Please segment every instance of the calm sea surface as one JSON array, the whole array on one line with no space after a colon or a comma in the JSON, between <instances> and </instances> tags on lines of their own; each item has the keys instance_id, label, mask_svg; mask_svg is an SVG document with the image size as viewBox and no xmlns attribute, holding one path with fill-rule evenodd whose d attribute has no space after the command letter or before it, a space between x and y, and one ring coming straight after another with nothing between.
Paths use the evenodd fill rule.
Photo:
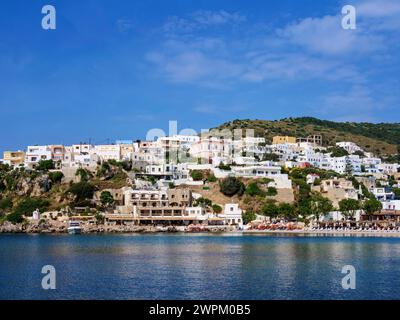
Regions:
<instances>
[{"instance_id":1,"label":"calm sea surface","mask_svg":"<svg viewBox=\"0 0 400 320\"><path fill-rule=\"evenodd\" d=\"M328 236L226 235L149 234L145 235L83 235L79 236L57 235L0 235L0 299L400 299L400 238ZM41 270L44 265L53 265L56 270L56 290L43 290L41 286L42 275ZM357 269L355 290L344 290L341 285L342 275L341 270L344 265L352 265Z\"/></svg>"}]
</instances>

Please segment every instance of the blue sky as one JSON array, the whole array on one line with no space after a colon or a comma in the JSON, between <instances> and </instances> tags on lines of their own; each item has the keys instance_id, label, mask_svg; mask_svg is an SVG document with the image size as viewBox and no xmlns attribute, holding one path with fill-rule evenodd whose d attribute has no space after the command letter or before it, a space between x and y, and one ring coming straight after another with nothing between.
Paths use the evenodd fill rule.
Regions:
<instances>
[{"instance_id":1,"label":"blue sky","mask_svg":"<svg viewBox=\"0 0 400 320\"><path fill-rule=\"evenodd\" d=\"M0 151L22 148L32 144L67 144L89 140L98 144L117 139L144 138L150 128L168 128L168 120L178 120L178 129L191 128L198 130L238 118L277 119L290 116L311 116L340 121L400 122L400 0L328 1L219 1L132 1L80 0L48 1L2 0L0 17ZM353 4L357 10L357 30L341 29L341 9L344 4ZM57 30L41 29L41 7L47 4L55 5L57 15Z\"/></svg>"}]
</instances>

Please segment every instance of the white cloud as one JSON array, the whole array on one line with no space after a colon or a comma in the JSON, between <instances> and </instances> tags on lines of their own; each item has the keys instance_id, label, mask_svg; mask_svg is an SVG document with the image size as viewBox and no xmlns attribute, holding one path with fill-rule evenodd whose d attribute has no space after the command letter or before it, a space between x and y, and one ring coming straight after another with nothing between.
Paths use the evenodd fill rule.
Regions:
<instances>
[{"instance_id":1,"label":"white cloud","mask_svg":"<svg viewBox=\"0 0 400 320\"><path fill-rule=\"evenodd\" d=\"M397 0L368 0L366 1L362 1L356 5L357 14L362 15L360 16L377 18L386 17L390 17L400 15L400 2Z\"/></svg>"},{"instance_id":2,"label":"white cloud","mask_svg":"<svg viewBox=\"0 0 400 320\"><path fill-rule=\"evenodd\" d=\"M320 100L318 106L314 111L318 114L325 117L339 121L370 121L374 122L379 121L375 115L379 114L378 112L382 107L382 101L378 101L374 96L374 90L369 87L355 85L344 92L336 92L323 96Z\"/></svg>"},{"instance_id":3,"label":"white cloud","mask_svg":"<svg viewBox=\"0 0 400 320\"><path fill-rule=\"evenodd\" d=\"M382 37L378 34L372 34L362 25L358 24L356 30L346 30L341 27L341 15L329 16L330 15L319 18L307 18L295 23L289 25L283 29L278 31L279 36L281 36L291 43L301 46L313 52L332 55L340 54L365 53L381 49L384 43Z\"/></svg>"},{"instance_id":4,"label":"white cloud","mask_svg":"<svg viewBox=\"0 0 400 320\"><path fill-rule=\"evenodd\" d=\"M376 1L369 0L359 3L361 19L357 19L357 30L343 30L341 24L340 7L337 15L328 15L321 17L309 17L288 24L282 28L254 36L254 25L246 24L233 36L229 33L197 32L204 27L236 23L246 21L245 16L219 11L215 12L201 11L192 14L187 18L174 17L169 19L170 26L169 30L185 30L185 34L175 33L172 37L169 32L164 33L165 38L161 45L146 55L146 60L156 67L157 73L169 81L176 83L185 83L225 89L239 83L259 83L278 80L293 81L316 79L346 83L351 86L362 85L372 80L371 75L379 70L383 64L387 65L399 61L390 50L393 46L386 33L379 32L370 25L372 15ZM389 7L393 1L385 0L386 8L391 8L396 12L397 6ZM245 37L249 27L252 31L253 37ZM381 17L387 11L377 11ZM365 69L364 61L371 68Z\"/></svg>"},{"instance_id":5,"label":"white cloud","mask_svg":"<svg viewBox=\"0 0 400 320\"><path fill-rule=\"evenodd\" d=\"M240 75L242 66L221 58L210 57L200 51L190 50L185 50L179 53L168 51L163 53L159 52L153 52L148 54L146 58L150 62L154 63L158 68L162 75L173 82L180 83L196 83L202 85L213 87L223 87L227 84L223 81L227 81Z\"/></svg>"},{"instance_id":6,"label":"white cloud","mask_svg":"<svg viewBox=\"0 0 400 320\"><path fill-rule=\"evenodd\" d=\"M211 11L201 10L195 12L184 18L176 16L170 16L167 21L163 26L163 30L169 34L176 34L189 33L193 32L197 30L201 30L212 27L231 25L235 25L247 21L246 17L237 13L231 13L223 10L217 11Z\"/></svg>"},{"instance_id":7,"label":"white cloud","mask_svg":"<svg viewBox=\"0 0 400 320\"><path fill-rule=\"evenodd\" d=\"M208 11L203 10L195 12L193 15L192 13L193 20L202 25L220 25L230 23L239 23L247 21L246 17L237 13L230 13L226 11L222 10L218 11Z\"/></svg>"}]
</instances>

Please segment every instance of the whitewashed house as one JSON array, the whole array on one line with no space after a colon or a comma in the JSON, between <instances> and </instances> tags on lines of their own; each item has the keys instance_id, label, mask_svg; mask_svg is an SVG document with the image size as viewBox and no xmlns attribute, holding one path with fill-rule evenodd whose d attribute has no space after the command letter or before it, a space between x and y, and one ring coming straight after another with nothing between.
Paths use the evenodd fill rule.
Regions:
<instances>
[{"instance_id":1,"label":"whitewashed house","mask_svg":"<svg viewBox=\"0 0 400 320\"><path fill-rule=\"evenodd\" d=\"M228 203L230 204L225 204L223 213L219 214L218 217L223 218L226 225L238 225L239 227L243 227L242 212L242 210L240 209L238 204Z\"/></svg>"}]
</instances>

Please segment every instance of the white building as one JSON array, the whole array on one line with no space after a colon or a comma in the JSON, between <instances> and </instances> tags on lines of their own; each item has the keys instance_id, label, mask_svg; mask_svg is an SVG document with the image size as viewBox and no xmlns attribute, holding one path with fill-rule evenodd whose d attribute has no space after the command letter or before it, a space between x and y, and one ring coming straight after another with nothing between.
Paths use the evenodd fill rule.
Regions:
<instances>
[{"instance_id":1,"label":"white building","mask_svg":"<svg viewBox=\"0 0 400 320\"><path fill-rule=\"evenodd\" d=\"M208 220L212 215L207 213L205 209L203 207L197 206L199 207L186 207L185 210L188 215L188 216L193 217L193 220L196 220L200 222L204 222Z\"/></svg>"},{"instance_id":2,"label":"white building","mask_svg":"<svg viewBox=\"0 0 400 320\"><path fill-rule=\"evenodd\" d=\"M356 144L352 142L337 142L336 144L337 146L342 148L346 150L348 153L353 154L355 152L360 151L362 152L363 150Z\"/></svg>"},{"instance_id":3,"label":"white building","mask_svg":"<svg viewBox=\"0 0 400 320\"><path fill-rule=\"evenodd\" d=\"M394 197L394 193L391 189L384 187L377 187L373 188L370 188L370 192L378 199L376 200L382 201L393 200L395 196Z\"/></svg>"},{"instance_id":4,"label":"white building","mask_svg":"<svg viewBox=\"0 0 400 320\"><path fill-rule=\"evenodd\" d=\"M215 159L221 159L217 162L220 162L222 158L226 162L231 162L232 149L233 147L231 139L221 139L213 137L208 138L203 138L199 141L191 145L189 152L192 157L202 159L206 162L211 164L216 162Z\"/></svg>"},{"instance_id":5,"label":"white building","mask_svg":"<svg viewBox=\"0 0 400 320\"><path fill-rule=\"evenodd\" d=\"M273 177L277 175L281 174L281 167L277 166L274 166L274 165L270 163L268 164L253 165L247 166L232 166L231 168L232 172L235 176L244 177Z\"/></svg>"},{"instance_id":6,"label":"white building","mask_svg":"<svg viewBox=\"0 0 400 320\"><path fill-rule=\"evenodd\" d=\"M119 145L96 145L91 151L91 153L93 153L97 155L100 159L102 161L114 160L119 161L121 160L121 146Z\"/></svg>"},{"instance_id":7,"label":"white building","mask_svg":"<svg viewBox=\"0 0 400 320\"><path fill-rule=\"evenodd\" d=\"M159 142L155 141L141 141L133 144L134 149L132 159L135 162L146 162L149 164L161 164L165 163L165 150L161 147Z\"/></svg>"},{"instance_id":8,"label":"white building","mask_svg":"<svg viewBox=\"0 0 400 320\"><path fill-rule=\"evenodd\" d=\"M243 227L242 210L240 209L238 204L234 204L230 203L231 204L225 204L223 213L218 215L218 217L223 218L226 225L238 225L240 228Z\"/></svg>"},{"instance_id":9,"label":"white building","mask_svg":"<svg viewBox=\"0 0 400 320\"><path fill-rule=\"evenodd\" d=\"M377 165L382 163L382 160L380 158L372 157L364 157L366 158L362 158L362 164L365 165Z\"/></svg>"},{"instance_id":10,"label":"white building","mask_svg":"<svg viewBox=\"0 0 400 320\"><path fill-rule=\"evenodd\" d=\"M323 222L326 221L343 221L347 220L346 216L345 216L339 211L334 211L322 216L320 216L319 221ZM357 210L354 215L354 217L353 217L355 221L360 221L361 215L364 212L361 210Z\"/></svg>"},{"instance_id":11,"label":"white building","mask_svg":"<svg viewBox=\"0 0 400 320\"><path fill-rule=\"evenodd\" d=\"M379 172L390 175L394 175L393 174L398 172L399 164L395 163L396 164L386 163L379 163L381 164L377 164L376 167L379 171Z\"/></svg>"},{"instance_id":12,"label":"white building","mask_svg":"<svg viewBox=\"0 0 400 320\"><path fill-rule=\"evenodd\" d=\"M382 209L385 210L391 210L400 211L400 200L389 200L385 201L381 201L382 205Z\"/></svg>"},{"instance_id":13,"label":"white building","mask_svg":"<svg viewBox=\"0 0 400 320\"><path fill-rule=\"evenodd\" d=\"M96 167L98 162L100 161L99 157L94 152L90 152L93 150L93 146L89 144L74 144L76 145L69 146L65 148L64 158L62 161L62 166L66 168L71 167L71 168L86 167L84 168Z\"/></svg>"},{"instance_id":14,"label":"white building","mask_svg":"<svg viewBox=\"0 0 400 320\"><path fill-rule=\"evenodd\" d=\"M188 165L185 163L181 164L157 164L147 165L145 169L146 174L150 175L159 176L164 178L167 180L169 180L188 179L189 175Z\"/></svg>"},{"instance_id":15,"label":"white building","mask_svg":"<svg viewBox=\"0 0 400 320\"><path fill-rule=\"evenodd\" d=\"M25 160L25 165L29 167L32 167L42 160L51 160L52 158L52 154L51 149L47 146L28 146L27 149Z\"/></svg>"}]
</instances>

